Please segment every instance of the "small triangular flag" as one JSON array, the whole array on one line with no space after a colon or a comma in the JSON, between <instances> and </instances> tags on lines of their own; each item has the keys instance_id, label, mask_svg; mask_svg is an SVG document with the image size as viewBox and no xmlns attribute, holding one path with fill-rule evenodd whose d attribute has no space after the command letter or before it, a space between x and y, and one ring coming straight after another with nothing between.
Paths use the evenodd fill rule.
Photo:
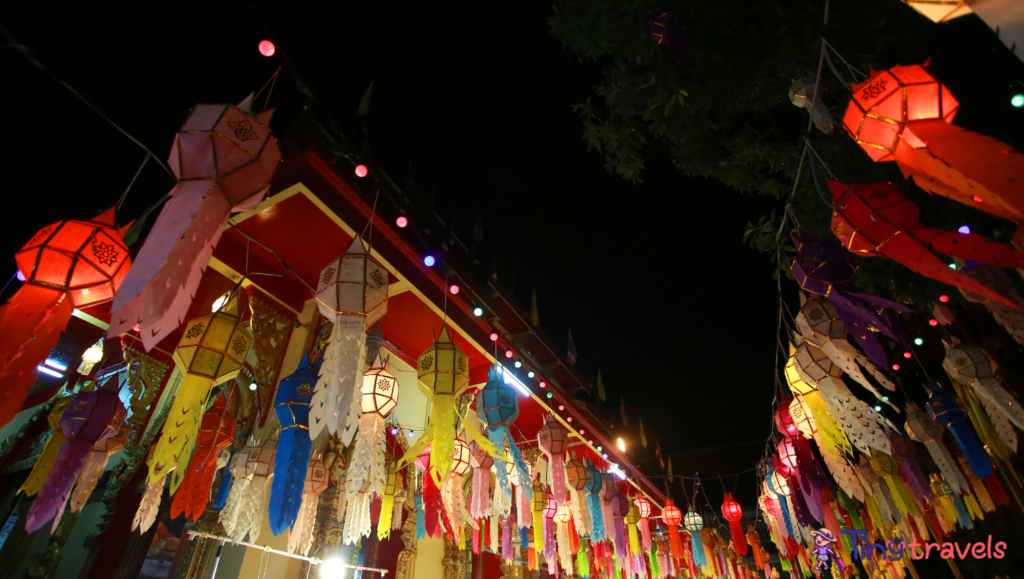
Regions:
<instances>
[{"instance_id":1,"label":"small triangular flag","mask_svg":"<svg viewBox=\"0 0 1024 579\"><path fill-rule=\"evenodd\" d=\"M665 464L660 447L660 441L656 441L656 451L655 455L662 469L665 469Z\"/></svg>"},{"instance_id":2,"label":"small triangular flag","mask_svg":"<svg viewBox=\"0 0 1024 579\"><path fill-rule=\"evenodd\" d=\"M567 355L566 356L568 362L574 365L576 361L577 356L577 352L571 334L571 330L569 330L568 335Z\"/></svg>"},{"instance_id":3,"label":"small triangular flag","mask_svg":"<svg viewBox=\"0 0 1024 579\"><path fill-rule=\"evenodd\" d=\"M639 433L642 446L645 448L647 447L647 441L642 422L642 418L639 422Z\"/></svg>"},{"instance_id":4,"label":"small triangular flag","mask_svg":"<svg viewBox=\"0 0 1024 579\"><path fill-rule=\"evenodd\" d=\"M624 397L620 395L620 412L623 422L623 427L628 427L628 416L625 405L624 401Z\"/></svg>"},{"instance_id":5,"label":"small triangular flag","mask_svg":"<svg viewBox=\"0 0 1024 579\"><path fill-rule=\"evenodd\" d=\"M597 382L598 394L601 401L606 401L606 395L602 377L601 373L599 368L597 376Z\"/></svg>"},{"instance_id":6,"label":"small triangular flag","mask_svg":"<svg viewBox=\"0 0 1024 579\"><path fill-rule=\"evenodd\" d=\"M531 323L535 326L539 325L539 315L537 303L536 291L534 285L531 288Z\"/></svg>"},{"instance_id":7,"label":"small triangular flag","mask_svg":"<svg viewBox=\"0 0 1024 579\"><path fill-rule=\"evenodd\" d=\"M673 474L671 458L668 459L667 475L668 481L671 482L673 481Z\"/></svg>"}]
</instances>

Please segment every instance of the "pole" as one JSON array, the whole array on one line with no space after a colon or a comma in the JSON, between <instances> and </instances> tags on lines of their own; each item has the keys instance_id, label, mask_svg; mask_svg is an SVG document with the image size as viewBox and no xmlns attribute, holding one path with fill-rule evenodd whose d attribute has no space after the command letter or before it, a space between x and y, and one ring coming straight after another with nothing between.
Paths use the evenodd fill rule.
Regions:
<instances>
[{"instance_id":1,"label":"pole","mask_svg":"<svg viewBox=\"0 0 1024 579\"><path fill-rule=\"evenodd\" d=\"M217 551L215 557L210 578L215 579L217 570L225 541L222 538L219 542Z\"/></svg>"},{"instance_id":2,"label":"pole","mask_svg":"<svg viewBox=\"0 0 1024 579\"><path fill-rule=\"evenodd\" d=\"M287 552L275 549L265 546L237 540L227 537L190 530L186 532L192 537L196 537L214 539L220 540L222 545L225 542L247 547L253 548L287 557L306 561L313 565L320 565L324 563L324 560L316 557L308 557ZM375 572L385 576L388 571L387 569L376 568L346 564L338 562L336 565L346 568L360 571Z\"/></svg>"}]
</instances>

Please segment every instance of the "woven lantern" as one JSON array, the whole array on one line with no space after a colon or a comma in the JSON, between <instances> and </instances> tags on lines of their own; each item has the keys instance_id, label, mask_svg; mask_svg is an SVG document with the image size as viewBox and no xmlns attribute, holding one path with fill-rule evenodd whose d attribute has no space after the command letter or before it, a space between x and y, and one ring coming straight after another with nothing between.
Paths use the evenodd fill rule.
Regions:
<instances>
[{"instance_id":1,"label":"woven lantern","mask_svg":"<svg viewBox=\"0 0 1024 579\"><path fill-rule=\"evenodd\" d=\"M567 497L566 490L565 469L563 455L568 446L569 441L567 433L558 423L553 414L549 414L543 426L538 432L538 446L549 459L552 485L552 494L557 504L561 505L565 503Z\"/></svg>"},{"instance_id":2,"label":"woven lantern","mask_svg":"<svg viewBox=\"0 0 1024 579\"><path fill-rule=\"evenodd\" d=\"M448 331L447 327L443 327L434 344L418 357L418 387L432 403L432 409L429 425L429 432L424 435L428 440L419 444L431 444L430 473L436 485L440 486L447 477L451 466L451 457L454 451L456 406L455 401L469 386L469 363L467 355L455 346Z\"/></svg>"},{"instance_id":3,"label":"woven lantern","mask_svg":"<svg viewBox=\"0 0 1024 579\"><path fill-rule=\"evenodd\" d=\"M272 533L276 535L293 525L299 513L301 498L301 486L307 472L312 452L312 441L310 437L312 417L311 405L315 405L315 386L317 382L318 366L310 366L308 353L295 371L280 381L274 403L275 414L282 426L276 446L275 470L271 485L271 491L268 507Z\"/></svg>"},{"instance_id":4,"label":"woven lantern","mask_svg":"<svg viewBox=\"0 0 1024 579\"><path fill-rule=\"evenodd\" d=\"M241 324L237 296L233 296L214 313L191 320L186 326L186 330L174 352L173 358L184 379L177 391L169 415L178 418L166 421L158 442L147 481L154 482L158 479L156 465L172 466L177 465L180 458L189 456L184 452L194 443L201 422L205 404L213 387L236 377L241 369L252 342L251 333ZM164 467L162 477L171 470Z\"/></svg>"},{"instance_id":5,"label":"woven lantern","mask_svg":"<svg viewBox=\"0 0 1024 579\"><path fill-rule=\"evenodd\" d=\"M501 459L495 463L498 487L507 499L511 500L511 487L507 475L514 473L514 482L528 498L532 491L529 468L522 454L516 445L509 427L519 415L519 403L517 395L513 387L505 382L502 368L493 366L489 369L487 382L476 396L476 408L477 416L487 427L488 439L495 449L507 448L508 462L503 465ZM516 468L513 472L509 464Z\"/></svg>"},{"instance_id":6,"label":"woven lantern","mask_svg":"<svg viewBox=\"0 0 1024 579\"><path fill-rule=\"evenodd\" d=\"M51 535L58 525L72 487L84 464L96 443L116 435L120 429L127 415L127 410L119 398L116 387L117 379L109 379L103 387L92 392L80 393L64 412L60 422L64 434L68 439L54 467L30 508L26 520L26 530L32 534L50 520L54 519Z\"/></svg>"},{"instance_id":7,"label":"woven lantern","mask_svg":"<svg viewBox=\"0 0 1024 579\"><path fill-rule=\"evenodd\" d=\"M587 475L586 468L582 462L573 455L565 463L565 470L568 486L578 491L583 491L587 484Z\"/></svg>"},{"instance_id":8,"label":"woven lantern","mask_svg":"<svg viewBox=\"0 0 1024 579\"><path fill-rule=\"evenodd\" d=\"M364 373L361 389L361 408L363 413L375 413L385 419L397 405L399 393L399 382L388 372L386 362L382 362L379 355L373 360L371 369Z\"/></svg>"},{"instance_id":9,"label":"woven lantern","mask_svg":"<svg viewBox=\"0 0 1024 579\"><path fill-rule=\"evenodd\" d=\"M38 231L14 257L25 282L0 310L0 380L6 394L0 402L0 426L8 423L21 408L37 376L37 366L43 362L57 343L75 308L82 308L110 301L121 284L130 266L129 252L114 227L114 209L110 210L92 220L64 220Z\"/></svg>"},{"instance_id":10,"label":"woven lantern","mask_svg":"<svg viewBox=\"0 0 1024 579\"><path fill-rule=\"evenodd\" d=\"M399 392L398 381L389 373L385 364L378 353L372 360L371 368L363 374L361 390L361 414L354 447L349 462L345 485L347 494L352 497L359 493L367 493L373 496L383 496L385 471L386 432L385 419L397 404ZM370 501L361 501L362 513L347 512L346 516L354 515L364 521L370 518Z\"/></svg>"},{"instance_id":11,"label":"woven lantern","mask_svg":"<svg viewBox=\"0 0 1024 579\"><path fill-rule=\"evenodd\" d=\"M332 434L337 433L352 412L359 412L360 399L358 393L363 373L363 353L367 329L386 313L389 274L385 268L373 258L364 246L360 236L356 235L344 254L335 259L322 270L316 296L320 312L333 323L330 342L325 351L324 362L317 388L310 426L310 437L315 439L325 425ZM342 440L347 445L352 439Z\"/></svg>"},{"instance_id":12,"label":"woven lantern","mask_svg":"<svg viewBox=\"0 0 1024 579\"><path fill-rule=\"evenodd\" d=\"M683 522L684 528L691 534L691 550L695 566L700 567L706 565L706 559L704 547L700 530L703 528L703 519L697 512L691 509L687 513L683 518Z\"/></svg>"}]
</instances>

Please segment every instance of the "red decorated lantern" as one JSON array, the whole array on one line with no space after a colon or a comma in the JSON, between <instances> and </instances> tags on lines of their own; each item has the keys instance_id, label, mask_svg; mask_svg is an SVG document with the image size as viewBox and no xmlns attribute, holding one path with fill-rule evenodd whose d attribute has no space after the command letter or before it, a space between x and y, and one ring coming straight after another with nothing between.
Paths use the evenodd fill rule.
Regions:
<instances>
[{"instance_id":1,"label":"red decorated lantern","mask_svg":"<svg viewBox=\"0 0 1024 579\"><path fill-rule=\"evenodd\" d=\"M733 544L733 547L737 554L744 556L747 554L748 546L740 521L742 518L742 509L738 502L733 499L731 494L726 493L722 507L721 507L724 518L729 521Z\"/></svg>"},{"instance_id":2,"label":"red decorated lantern","mask_svg":"<svg viewBox=\"0 0 1024 579\"><path fill-rule=\"evenodd\" d=\"M37 366L43 362L56 344L74 309L87 307L111 301L128 272L130 265L129 253L114 226L114 209L91 220L64 220L44 228L31 238L15 256L20 273L25 277L25 283L0 310L0 380L5 394L0 402L0 426L6 424L20 410L37 375Z\"/></svg>"},{"instance_id":3,"label":"red decorated lantern","mask_svg":"<svg viewBox=\"0 0 1024 579\"><path fill-rule=\"evenodd\" d=\"M776 428L785 436L795 436L799 434L799 430L792 416L789 411L789 401L784 400L780 407L776 412L774 416Z\"/></svg>"},{"instance_id":4,"label":"red decorated lantern","mask_svg":"<svg viewBox=\"0 0 1024 579\"><path fill-rule=\"evenodd\" d=\"M672 558L678 561L682 561L685 553L680 539L678 527L683 519L683 515L680 509L675 506L672 498L667 498L665 505L662 510L662 520L668 527L670 539L670 549Z\"/></svg>"}]
</instances>

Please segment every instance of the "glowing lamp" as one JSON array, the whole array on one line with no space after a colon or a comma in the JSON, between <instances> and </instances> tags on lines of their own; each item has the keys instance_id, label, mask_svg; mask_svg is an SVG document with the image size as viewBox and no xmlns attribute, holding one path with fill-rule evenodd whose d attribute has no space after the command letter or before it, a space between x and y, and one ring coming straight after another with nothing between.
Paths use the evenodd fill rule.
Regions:
<instances>
[{"instance_id":1,"label":"glowing lamp","mask_svg":"<svg viewBox=\"0 0 1024 579\"><path fill-rule=\"evenodd\" d=\"M958 228L958 232L962 234L970 234L971 230L969 226L965 225L962 226Z\"/></svg>"},{"instance_id":2,"label":"glowing lamp","mask_svg":"<svg viewBox=\"0 0 1024 579\"><path fill-rule=\"evenodd\" d=\"M514 364L516 368L520 368L522 366L522 362L520 360L516 360Z\"/></svg>"},{"instance_id":3,"label":"glowing lamp","mask_svg":"<svg viewBox=\"0 0 1024 579\"><path fill-rule=\"evenodd\" d=\"M429 256L424 257L423 262L427 267L431 267L436 263L436 259L432 256L428 255Z\"/></svg>"},{"instance_id":4,"label":"glowing lamp","mask_svg":"<svg viewBox=\"0 0 1024 579\"><path fill-rule=\"evenodd\" d=\"M553 398L553 393L549 391L549 392L546 393L546 397L549 399ZM581 433L582 435L582 432Z\"/></svg>"},{"instance_id":5,"label":"glowing lamp","mask_svg":"<svg viewBox=\"0 0 1024 579\"><path fill-rule=\"evenodd\" d=\"M506 358L511 359L513 356L513 352L510 350L506 350L505 355Z\"/></svg>"},{"instance_id":6,"label":"glowing lamp","mask_svg":"<svg viewBox=\"0 0 1024 579\"><path fill-rule=\"evenodd\" d=\"M496 369L490 368L487 386L478 393L476 403L478 417L489 427L493 428L502 425L511 425L520 414L519 400L512 386L502 381Z\"/></svg>"},{"instance_id":7,"label":"glowing lamp","mask_svg":"<svg viewBox=\"0 0 1024 579\"><path fill-rule=\"evenodd\" d=\"M565 524L571 521L571 508L567 505L561 505L563 506L558 506L556 512L553 517L553 522L560 524Z\"/></svg>"},{"instance_id":8,"label":"glowing lamp","mask_svg":"<svg viewBox=\"0 0 1024 579\"><path fill-rule=\"evenodd\" d=\"M559 405L558 407L559 411L564 411L564 405Z\"/></svg>"},{"instance_id":9,"label":"glowing lamp","mask_svg":"<svg viewBox=\"0 0 1024 579\"><path fill-rule=\"evenodd\" d=\"M894 371L898 371L900 369L900 365L898 364L894 364L893 363L892 368Z\"/></svg>"},{"instance_id":10,"label":"glowing lamp","mask_svg":"<svg viewBox=\"0 0 1024 579\"><path fill-rule=\"evenodd\" d=\"M617 439L617 446L619 450L625 452L626 448L626 446L624 440L620 437L618 438Z\"/></svg>"},{"instance_id":11,"label":"glowing lamp","mask_svg":"<svg viewBox=\"0 0 1024 579\"><path fill-rule=\"evenodd\" d=\"M471 447L461 440L455 438L454 443L454 450L452 456L452 463L451 472L460 476L465 474L469 471L471 458Z\"/></svg>"},{"instance_id":12,"label":"glowing lamp","mask_svg":"<svg viewBox=\"0 0 1024 579\"><path fill-rule=\"evenodd\" d=\"M269 40L261 40L258 45L259 52L266 57L270 57L274 55L276 51L275 45Z\"/></svg>"},{"instance_id":13,"label":"glowing lamp","mask_svg":"<svg viewBox=\"0 0 1024 579\"><path fill-rule=\"evenodd\" d=\"M777 451L780 461L791 470L797 467L797 458L795 448L792 438L787 436L778 446Z\"/></svg>"},{"instance_id":14,"label":"glowing lamp","mask_svg":"<svg viewBox=\"0 0 1024 579\"><path fill-rule=\"evenodd\" d=\"M22 270L17 270L15 276L16 274L16 278L21 282L24 282L26 279L25 275L20 271Z\"/></svg>"},{"instance_id":15,"label":"glowing lamp","mask_svg":"<svg viewBox=\"0 0 1024 579\"><path fill-rule=\"evenodd\" d=\"M603 452L603 447L599 445L598 447L597 445L597 451L599 452Z\"/></svg>"},{"instance_id":16,"label":"glowing lamp","mask_svg":"<svg viewBox=\"0 0 1024 579\"><path fill-rule=\"evenodd\" d=\"M582 491L587 485L587 470L583 463L578 459L574 457L570 457L565 463L565 469L566 481L569 487L576 489L578 491Z\"/></svg>"},{"instance_id":17,"label":"glowing lamp","mask_svg":"<svg viewBox=\"0 0 1024 579\"><path fill-rule=\"evenodd\" d=\"M779 471L773 471L770 477L771 489L774 493L786 496L790 496L791 492L786 479Z\"/></svg>"},{"instance_id":18,"label":"glowing lamp","mask_svg":"<svg viewBox=\"0 0 1024 579\"><path fill-rule=\"evenodd\" d=\"M408 219L404 216L399 216L396 220L396 225L400 228L405 228L408 224Z\"/></svg>"},{"instance_id":19,"label":"glowing lamp","mask_svg":"<svg viewBox=\"0 0 1024 579\"><path fill-rule=\"evenodd\" d=\"M399 393L399 382L388 372L386 364L381 361L379 354L373 361L371 369L364 373L361 389L361 409L364 414L373 412L385 419L397 405Z\"/></svg>"},{"instance_id":20,"label":"glowing lamp","mask_svg":"<svg viewBox=\"0 0 1024 579\"><path fill-rule=\"evenodd\" d=\"M408 431L407 437L410 438L414 437L415 435L413 428Z\"/></svg>"},{"instance_id":21,"label":"glowing lamp","mask_svg":"<svg viewBox=\"0 0 1024 579\"><path fill-rule=\"evenodd\" d=\"M78 369L78 373L84 376L91 374L94 366L102 360L104 351L103 348L103 339L101 338L98 342L88 348L83 355L81 364Z\"/></svg>"},{"instance_id":22,"label":"glowing lamp","mask_svg":"<svg viewBox=\"0 0 1024 579\"><path fill-rule=\"evenodd\" d=\"M1015 107L1015 108L1019 108L1024 107L1024 94L1015 94L1011 99L1011 105Z\"/></svg>"},{"instance_id":23,"label":"glowing lamp","mask_svg":"<svg viewBox=\"0 0 1024 579\"><path fill-rule=\"evenodd\" d=\"M320 579L343 579L345 574L346 566L338 557L323 560L320 566Z\"/></svg>"},{"instance_id":24,"label":"glowing lamp","mask_svg":"<svg viewBox=\"0 0 1024 579\"><path fill-rule=\"evenodd\" d=\"M491 333L490 336L491 341L495 342L497 341L499 337L497 333Z\"/></svg>"},{"instance_id":25,"label":"glowing lamp","mask_svg":"<svg viewBox=\"0 0 1024 579\"><path fill-rule=\"evenodd\" d=\"M527 374L529 378L534 378L535 374L532 370L530 371Z\"/></svg>"},{"instance_id":26,"label":"glowing lamp","mask_svg":"<svg viewBox=\"0 0 1024 579\"><path fill-rule=\"evenodd\" d=\"M469 386L469 357L454 344L445 325L434 344L423 352L418 359L418 387L432 404L430 423L434 425L430 461L431 474L435 483L439 485L447 478L454 449L455 431L455 422L453 417L456 413L455 400L464 393Z\"/></svg>"},{"instance_id":27,"label":"glowing lamp","mask_svg":"<svg viewBox=\"0 0 1024 579\"><path fill-rule=\"evenodd\" d=\"M929 325L934 327L938 325L938 321L934 318L929 320Z\"/></svg>"},{"instance_id":28,"label":"glowing lamp","mask_svg":"<svg viewBox=\"0 0 1024 579\"><path fill-rule=\"evenodd\" d=\"M480 307L475 307L473 311L473 312L476 317L480 317L483 316L484 310Z\"/></svg>"},{"instance_id":29,"label":"glowing lamp","mask_svg":"<svg viewBox=\"0 0 1024 579\"><path fill-rule=\"evenodd\" d=\"M939 296L939 301L943 303L947 303L949 300L949 296L944 294Z\"/></svg>"},{"instance_id":30,"label":"glowing lamp","mask_svg":"<svg viewBox=\"0 0 1024 579\"><path fill-rule=\"evenodd\" d=\"M223 305L227 303L230 294L225 294L214 301L211 307L211 312L216 313Z\"/></svg>"},{"instance_id":31,"label":"glowing lamp","mask_svg":"<svg viewBox=\"0 0 1024 579\"><path fill-rule=\"evenodd\" d=\"M573 417L569 416L571 417L567 417L567 421L568 423L572 423L573 419ZM560 408L564 408L562 407L560 406Z\"/></svg>"},{"instance_id":32,"label":"glowing lamp","mask_svg":"<svg viewBox=\"0 0 1024 579\"><path fill-rule=\"evenodd\" d=\"M581 436L586 434L584 429L580 429L579 432Z\"/></svg>"},{"instance_id":33,"label":"glowing lamp","mask_svg":"<svg viewBox=\"0 0 1024 579\"><path fill-rule=\"evenodd\" d=\"M608 459L608 455L609 454L605 453L603 455L602 453L602 458L606 460Z\"/></svg>"},{"instance_id":34,"label":"glowing lamp","mask_svg":"<svg viewBox=\"0 0 1024 579\"><path fill-rule=\"evenodd\" d=\"M903 357L907 359L910 359L912 356L911 352L907 351L908 352L904 352Z\"/></svg>"},{"instance_id":35,"label":"glowing lamp","mask_svg":"<svg viewBox=\"0 0 1024 579\"><path fill-rule=\"evenodd\" d=\"M454 284L450 286L449 290L453 295L457 295L459 293L460 289L458 285Z\"/></svg>"},{"instance_id":36,"label":"glowing lamp","mask_svg":"<svg viewBox=\"0 0 1024 579\"><path fill-rule=\"evenodd\" d=\"M690 510L683 518L683 523L686 530L692 533L699 532L703 527L703 519L696 511Z\"/></svg>"},{"instance_id":37,"label":"glowing lamp","mask_svg":"<svg viewBox=\"0 0 1024 579\"><path fill-rule=\"evenodd\" d=\"M721 510L725 519L731 522L739 522L742 518L742 509L738 502L735 501L730 494L726 494Z\"/></svg>"},{"instance_id":38,"label":"glowing lamp","mask_svg":"<svg viewBox=\"0 0 1024 579\"><path fill-rule=\"evenodd\" d=\"M540 387L542 388L546 388L546 382L542 381L539 384Z\"/></svg>"},{"instance_id":39,"label":"glowing lamp","mask_svg":"<svg viewBox=\"0 0 1024 579\"><path fill-rule=\"evenodd\" d=\"M390 431L393 436L397 436L399 432L399 429L397 428L392 428L391 431Z\"/></svg>"},{"instance_id":40,"label":"glowing lamp","mask_svg":"<svg viewBox=\"0 0 1024 579\"><path fill-rule=\"evenodd\" d=\"M775 414L774 418L776 427L780 433L786 436L794 436L800 433L789 410L789 404L783 404Z\"/></svg>"},{"instance_id":41,"label":"glowing lamp","mask_svg":"<svg viewBox=\"0 0 1024 579\"><path fill-rule=\"evenodd\" d=\"M642 519L646 519L650 517L651 513L651 503L645 498L641 496L638 496L633 499L634 504L636 504L639 512L639 517Z\"/></svg>"},{"instance_id":42,"label":"glowing lamp","mask_svg":"<svg viewBox=\"0 0 1024 579\"><path fill-rule=\"evenodd\" d=\"M982 197L978 195L974 195L973 198L972 198L975 203L982 203L983 201Z\"/></svg>"},{"instance_id":43,"label":"glowing lamp","mask_svg":"<svg viewBox=\"0 0 1024 579\"><path fill-rule=\"evenodd\" d=\"M258 387L257 383L253 382L251 384L250 382L249 389L251 391L255 391L259 388Z\"/></svg>"},{"instance_id":44,"label":"glowing lamp","mask_svg":"<svg viewBox=\"0 0 1024 579\"><path fill-rule=\"evenodd\" d=\"M362 178L366 177L368 174L368 170L365 165L359 164L354 168L354 172L357 177Z\"/></svg>"}]
</instances>

